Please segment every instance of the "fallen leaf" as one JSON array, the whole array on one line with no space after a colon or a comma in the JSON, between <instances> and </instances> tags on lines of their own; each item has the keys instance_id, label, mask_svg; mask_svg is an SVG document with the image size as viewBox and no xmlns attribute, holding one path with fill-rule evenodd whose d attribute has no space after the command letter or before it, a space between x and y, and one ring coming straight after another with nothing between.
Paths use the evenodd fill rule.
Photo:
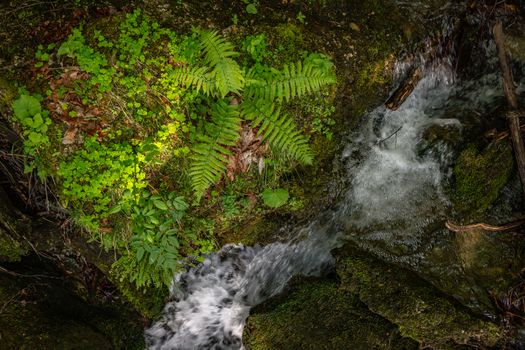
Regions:
<instances>
[{"instance_id":1,"label":"fallen leaf","mask_svg":"<svg viewBox=\"0 0 525 350\"><path fill-rule=\"evenodd\" d=\"M76 127L72 127L70 126L65 132L62 140L62 144L67 145L74 144L78 130L78 128Z\"/></svg>"},{"instance_id":2,"label":"fallen leaf","mask_svg":"<svg viewBox=\"0 0 525 350\"><path fill-rule=\"evenodd\" d=\"M350 28L355 31L359 32L360 30L360 28L356 23L352 22L350 24Z\"/></svg>"}]
</instances>

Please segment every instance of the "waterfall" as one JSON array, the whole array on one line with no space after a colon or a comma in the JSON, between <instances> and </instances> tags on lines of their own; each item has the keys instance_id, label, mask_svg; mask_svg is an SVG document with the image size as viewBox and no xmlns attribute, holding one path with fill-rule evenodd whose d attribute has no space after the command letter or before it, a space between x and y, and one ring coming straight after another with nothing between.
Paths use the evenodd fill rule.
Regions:
<instances>
[{"instance_id":1,"label":"waterfall","mask_svg":"<svg viewBox=\"0 0 525 350\"><path fill-rule=\"evenodd\" d=\"M423 133L432 126L461 130L461 124L458 119L441 117L441 109L447 104L455 83L451 64L447 60L436 62L426 69L425 74L409 97L398 110L392 111L383 106L377 108L365 118L365 125L351 136L343 155L346 160L350 185L339 217L344 223L346 233L361 246L381 256L382 249L376 249L376 245L386 245L401 247L405 256L418 250L422 243L421 234L427 226L444 215L449 202L441 188L452 156L446 145L438 142L427 149Z\"/></svg>"},{"instance_id":2,"label":"waterfall","mask_svg":"<svg viewBox=\"0 0 525 350\"><path fill-rule=\"evenodd\" d=\"M339 236L327 227L319 226L317 221L304 228L296 231L293 235L304 238L294 243L275 243L264 246L227 245L218 252L208 257L197 267L175 276L172 289L173 302L167 304L161 319L145 332L149 349L243 349L241 337L243 328L251 307L282 291L291 277L298 274L317 277L333 265L333 258L329 251L337 245Z\"/></svg>"}]
</instances>

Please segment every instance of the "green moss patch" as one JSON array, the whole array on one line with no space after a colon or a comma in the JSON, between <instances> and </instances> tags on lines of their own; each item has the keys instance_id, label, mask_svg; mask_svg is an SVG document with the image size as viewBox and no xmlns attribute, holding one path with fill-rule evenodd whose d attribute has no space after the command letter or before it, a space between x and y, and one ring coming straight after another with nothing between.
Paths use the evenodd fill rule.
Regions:
<instances>
[{"instance_id":1,"label":"green moss patch","mask_svg":"<svg viewBox=\"0 0 525 350\"><path fill-rule=\"evenodd\" d=\"M338 287L338 283L332 280L309 279L293 286L285 296L275 298L254 310L248 321L244 335L244 342L247 349L256 350L285 349L383 349L418 349L417 343L401 336L395 326L383 318L369 311L365 305L353 294Z\"/></svg>"},{"instance_id":2,"label":"green moss patch","mask_svg":"<svg viewBox=\"0 0 525 350\"><path fill-rule=\"evenodd\" d=\"M487 148L480 152L472 144L461 153L454 169L455 179L455 187L454 202L461 213L468 213L481 214L497 199L501 190L507 182L512 172L513 166L513 157L511 149L507 142L496 142L489 145Z\"/></svg>"},{"instance_id":3,"label":"green moss patch","mask_svg":"<svg viewBox=\"0 0 525 350\"><path fill-rule=\"evenodd\" d=\"M337 267L337 272L341 279L343 289L357 294L370 310L384 317L391 322L399 326L402 335L413 339L425 345L440 348L451 346L455 344L483 344L487 346L493 346L502 338L502 330L494 324L474 316L465 308L444 296L426 282L407 270L386 264L368 256L357 254L351 256L340 258Z\"/></svg>"}]
</instances>

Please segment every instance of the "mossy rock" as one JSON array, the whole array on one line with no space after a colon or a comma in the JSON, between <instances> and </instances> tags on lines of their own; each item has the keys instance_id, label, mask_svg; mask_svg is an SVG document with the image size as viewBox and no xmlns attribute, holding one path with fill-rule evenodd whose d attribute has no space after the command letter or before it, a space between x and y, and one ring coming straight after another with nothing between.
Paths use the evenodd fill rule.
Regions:
<instances>
[{"instance_id":1,"label":"mossy rock","mask_svg":"<svg viewBox=\"0 0 525 350\"><path fill-rule=\"evenodd\" d=\"M6 193L0 187L0 261L11 261L9 262L19 261L28 251L28 247L23 243L22 234L25 233L27 234L30 230L28 218L15 210L8 198Z\"/></svg>"},{"instance_id":2,"label":"mossy rock","mask_svg":"<svg viewBox=\"0 0 525 350\"><path fill-rule=\"evenodd\" d=\"M355 253L350 247L351 255L338 258L337 272L341 279L343 289L357 294L370 310L382 316L394 324L398 325L402 335L413 339L424 345L439 349L452 347L458 344L465 344L489 346L495 346L502 337L502 330L499 326L474 315L466 308L438 291L426 282L411 272L392 265L387 265L383 262L361 253Z\"/></svg>"},{"instance_id":3,"label":"mossy rock","mask_svg":"<svg viewBox=\"0 0 525 350\"><path fill-rule=\"evenodd\" d=\"M487 210L490 205L498 198L500 192L509 179L513 169L513 157L511 149L507 142L494 142L482 151L478 152L474 145L471 145L461 153L454 169L455 179L455 187L454 200L455 206L459 213L474 217L478 216Z\"/></svg>"},{"instance_id":4,"label":"mossy rock","mask_svg":"<svg viewBox=\"0 0 525 350\"><path fill-rule=\"evenodd\" d=\"M293 349L332 349L418 349L418 344L412 340L402 337L395 326L383 318L369 311L365 305L353 294L347 291L340 289L336 281L324 279L307 279L292 286L287 294L273 299L256 308L249 318L244 334L244 344L248 350Z\"/></svg>"},{"instance_id":5,"label":"mossy rock","mask_svg":"<svg viewBox=\"0 0 525 350\"><path fill-rule=\"evenodd\" d=\"M0 297L3 301L0 320L0 329L1 349L45 349L68 350L96 349L100 350L111 349L144 349L142 330L132 319L123 315L118 316L110 310L95 308L83 302L66 291L62 285L54 280L42 278L37 279L25 278L15 278L0 274Z\"/></svg>"}]
</instances>

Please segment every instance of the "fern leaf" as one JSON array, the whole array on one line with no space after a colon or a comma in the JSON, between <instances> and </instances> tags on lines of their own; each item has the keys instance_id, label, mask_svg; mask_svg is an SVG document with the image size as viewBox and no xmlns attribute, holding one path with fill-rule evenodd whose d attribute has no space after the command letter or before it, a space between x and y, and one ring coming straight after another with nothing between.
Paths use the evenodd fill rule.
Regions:
<instances>
[{"instance_id":1,"label":"fern leaf","mask_svg":"<svg viewBox=\"0 0 525 350\"><path fill-rule=\"evenodd\" d=\"M208 67L182 67L176 69L172 71L172 78L177 82L186 87L193 87L200 91L204 92L207 96L212 94L216 84L215 79L210 73Z\"/></svg>"},{"instance_id":2,"label":"fern leaf","mask_svg":"<svg viewBox=\"0 0 525 350\"><path fill-rule=\"evenodd\" d=\"M298 130L290 117L281 113L279 108L276 109L274 105L263 100L254 101L246 100L242 103L242 112L247 120L251 121L252 127L258 128L258 135L262 136L264 141L268 142L271 147L279 150L304 164L312 164L313 156L306 137Z\"/></svg>"},{"instance_id":3,"label":"fern leaf","mask_svg":"<svg viewBox=\"0 0 525 350\"><path fill-rule=\"evenodd\" d=\"M215 79L215 85L220 97L222 98L231 92L238 94L242 91L244 84L244 77L243 72L238 64L231 58L239 55L234 49L234 45L227 41L215 31L196 30L200 34L201 47L205 52L204 63L212 68L211 76Z\"/></svg>"},{"instance_id":4,"label":"fern leaf","mask_svg":"<svg viewBox=\"0 0 525 350\"><path fill-rule=\"evenodd\" d=\"M202 30L198 29L197 31L200 36L201 47L205 52L205 64L212 66L216 65L226 58L234 57L239 55L234 49L234 45L227 41L216 31L210 31Z\"/></svg>"},{"instance_id":5,"label":"fern leaf","mask_svg":"<svg viewBox=\"0 0 525 350\"><path fill-rule=\"evenodd\" d=\"M225 100L221 100L214 105L211 115L211 121L206 124L205 129L205 133L197 136L199 142L192 149L191 163L189 173L194 191L197 198L201 197L209 186L219 181L226 168L227 162L226 156L230 153L227 147L235 145L239 138L239 132L241 121L238 110Z\"/></svg>"},{"instance_id":6,"label":"fern leaf","mask_svg":"<svg viewBox=\"0 0 525 350\"><path fill-rule=\"evenodd\" d=\"M214 70L212 71L212 75L215 79L216 87L219 93L219 96L222 98L230 92L238 94L242 91L243 87L244 81L243 73L240 67L236 62L229 58L225 58L216 65Z\"/></svg>"},{"instance_id":7,"label":"fern leaf","mask_svg":"<svg viewBox=\"0 0 525 350\"><path fill-rule=\"evenodd\" d=\"M269 72L264 74L258 79L250 78L246 83L246 91L245 95L257 99L265 99L271 101L275 99L288 101L295 97L321 90L322 86L336 82L335 76L332 70L331 62L327 59L316 55L315 58L308 57L302 62L298 62L294 64L285 65L281 71L273 69Z\"/></svg>"}]
</instances>

